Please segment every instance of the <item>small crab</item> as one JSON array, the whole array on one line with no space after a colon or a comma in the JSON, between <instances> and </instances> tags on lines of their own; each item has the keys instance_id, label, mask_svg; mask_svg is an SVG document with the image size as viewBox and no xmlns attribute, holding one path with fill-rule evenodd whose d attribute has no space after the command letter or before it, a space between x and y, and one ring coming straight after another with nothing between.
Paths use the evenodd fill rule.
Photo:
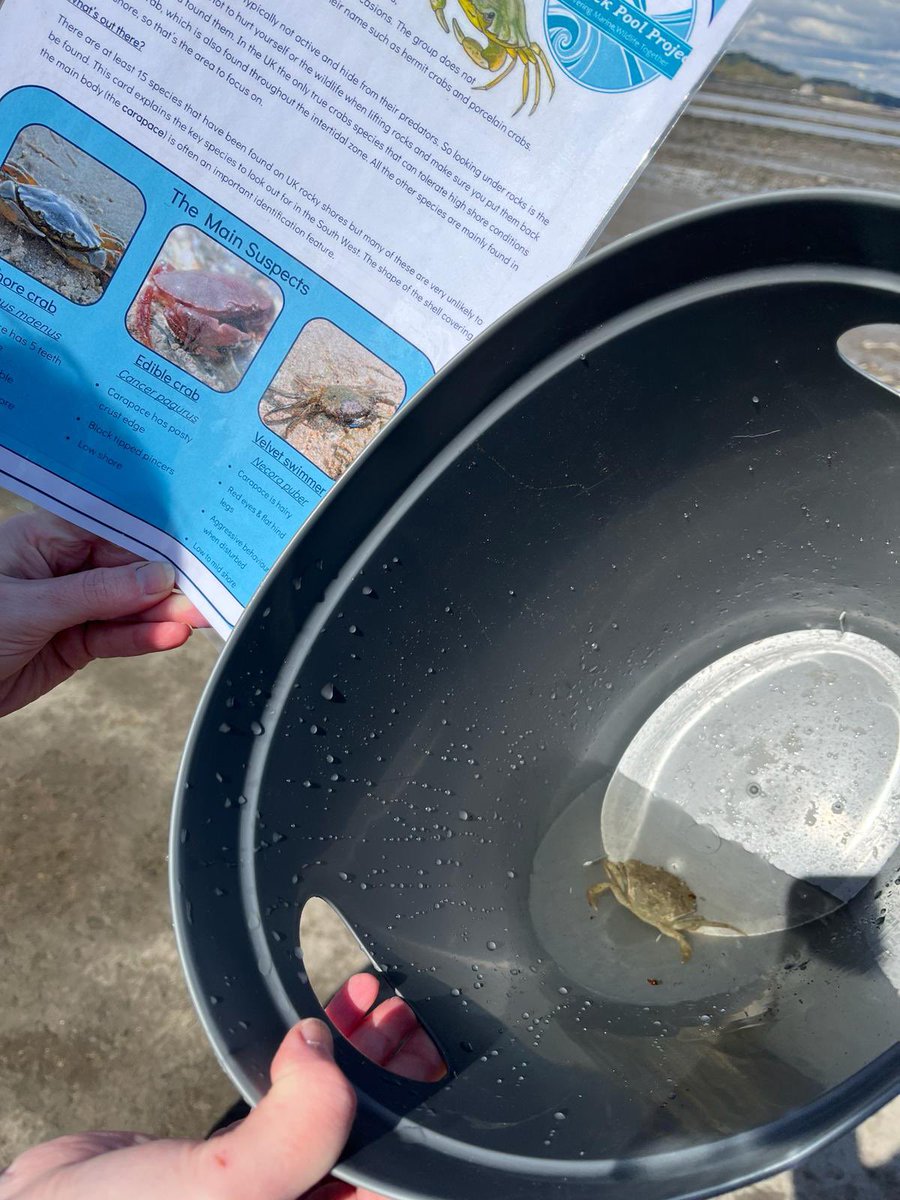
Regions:
<instances>
[{"instance_id":1,"label":"small crab","mask_svg":"<svg viewBox=\"0 0 900 1200\"><path fill-rule=\"evenodd\" d=\"M697 912L695 895L684 881L660 867L648 865L638 860L616 861L605 859L601 863L609 881L593 885L587 891L587 899L592 908L596 908L599 896L607 890L611 891L615 899L640 919L658 929L660 933L672 938L680 945L682 962L687 962L693 953L685 932L699 932L705 927L729 929L741 935L743 931L727 923L708 920Z\"/></svg>"},{"instance_id":2,"label":"small crab","mask_svg":"<svg viewBox=\"0 0 900 1200\"><path fill-rule=\"evenodd\" d=\"M281 392L272 386L269 393L276 398L291 401L287 405L275 407L266 415L266 423L271 425L284 423L285 427L279 434L287 440L299 424L309 425L315 417L323 416L334 425L346 429L355 429L368 427L379 417L375 406L384 399L381 395L369 393L344 385L328 384L295 393Z\"/></svg>"},{"instance_id":3,"label":"small crab","mask_svg":"<svg viewBox=\"0 0 900 1200\"><path fill-rule=\"evenodd\" d=\"M43 239L58 254L76 268L95 270L107 278L112 274L124 250L124 243L98 226L69 198L50 189L39 186L34 178L13 163L7 162L0 167L0 216L32 235Z\"/></svg>"},{"instance_id":4,"label":"small crab","mask_svg":"<svg viewBox=\"0 0 900 1200\"><path fill-rule=\"evenodd\" d=\"M245 348L261 340L274 319L275 309L272 297L256 284L230 274L202 269L178 270L164 263L153 268L140 294L134 310L135 327L139 341L154 350L151 338L151 316L156 305L168 329L181 347L196 356L212 359L222 358L229 352Z\"/></svg>"}]
</instances>

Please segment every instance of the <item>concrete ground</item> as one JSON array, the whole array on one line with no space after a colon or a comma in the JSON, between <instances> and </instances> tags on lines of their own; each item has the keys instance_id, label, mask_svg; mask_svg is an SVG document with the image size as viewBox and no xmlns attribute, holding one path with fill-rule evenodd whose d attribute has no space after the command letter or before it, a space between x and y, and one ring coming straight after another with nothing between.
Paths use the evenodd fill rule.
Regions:
<instances>
[{"instance_id":1,"label":"concrete ground","mask_svg":"<svg viewBox=\"0 0 900 1200\"><path fill-rule=\"evenodd\" d=\"M170 926L166 879L167 822L175 774L191 716L218 649L213 640L197 634L185 648L164 657L94 664L73 681L0 725L0 912L0 1165L34 1141L84 1127L134 1128L161 1134L201 1135L235 1097L207 1045L187 998ZM827 182L829 177L810 171L796 179L759 163L735 143L727 160L710 152L704 126L684 119L617 215L605 238L715 198L779 186ZM883 1200L900 1195L900 1105L899 1100L796 1171L739 1192L740 1200ZM319 985L326 993L355 966L356 955L322 913L303 940L317 961ZM900 181L897 158L880 152L855 173L856 181L884 187ZM0 493L0 518L12 513L14 501Z\"/></svg>"}]
</instances>

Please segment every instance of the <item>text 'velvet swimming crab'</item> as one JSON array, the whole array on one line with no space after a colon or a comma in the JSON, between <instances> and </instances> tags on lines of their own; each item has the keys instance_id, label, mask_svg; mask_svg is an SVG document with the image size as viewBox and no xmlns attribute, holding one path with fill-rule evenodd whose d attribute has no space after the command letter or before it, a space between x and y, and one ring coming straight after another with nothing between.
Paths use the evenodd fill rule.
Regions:
<instances>
[{"instance_id":1,"label":"text 'velvet swimming crab'","mask_svg":"<svg viewBox=\"0 0 900 1200\"><path fill-rule=\"evenodd\" d=\"M530 111L532 115L540 104L543 70L549 84L551 98L555 90L555 78L543 48L529 37L524 0L456 0L471 26L486 39L486 44L464 33L457 20L453 19L452 26L455 37L473 63L480 68L494 73L506 64L499 75L486 84L478 85L477 90L486 90L496 86L520 64L523 68L522 99L513 116L524 107L530 95L532 76L534 83L534 98ZM444 32L450 32L445 11L448 0L430 0L431 7Z\"/></svg>"},{"instance_id":2,"label":"text 'velvet swimming crab'","mask_svg":"<svg viewBox=\"0 0 900 1200\"><path fill-rule=\"evenodd\" d=\"M151 271L135 307L135 326L138 338L149 348L154 349L151 339L151 317L154 309L160 313L168 329L180 345L191 354L209 359L222 358L227 352L241 349L261 340L271 324L274 316L273 298L259 286L230 274L201 269L181 270L160 264Z\"/></svg>"},{"instance_id":3,"label":"text 'velvet swimming crab'","mask_svg":"<svg viewBox=\"0 0 900 1200\"><path fill-rule=\"evenodd\" d=\"M271 387L268 393L276 399L289 401L283 405L277 405L270 410L265 419L268 425L283 424L284 429L276 431L287 440L300 424L309 425L314 418L320 416L326 417L334 426L347 429L366 428L379 417L375 406L384 398L380 395L366 392L344 385L323 384L294 393L283 392Z\"/></svg>"},{"instance_id":4,"label":"text 'velvet swimming crab'","mask_svg":"<svg viewBox=\"0 0 900 1200\"><path fill-rule=\"evenodd\" d=\"M94 223L71 199L48 188L41 187L33 177L13 163L7 162L0 168L0 216L33 236L44 239L50 247L70 264L80 269L93 269L106 278L112 274L124 250L123 242Z\"/></svg>"},{"instance_id":5,"label":"text 'velvet swimming crab'","mask_svg":"<svg viewBox=\"0 0 900 1200\"><path fill-rule=\"evenodd\" d=\"M672 938L680 945L682 962L687 962L693 953L685 932L699 932L706 927L729 929L741 935L743 931L727 923L708 920L697 912L695 895L684 881L662 868L648 865L638 860L615 861L604 859L602 865L608 881L595 884L587 890L587 900L596 909L599 896L609 889L616 900L641 920L658 929L660 933Z\"/></svg>"}]
</instances>

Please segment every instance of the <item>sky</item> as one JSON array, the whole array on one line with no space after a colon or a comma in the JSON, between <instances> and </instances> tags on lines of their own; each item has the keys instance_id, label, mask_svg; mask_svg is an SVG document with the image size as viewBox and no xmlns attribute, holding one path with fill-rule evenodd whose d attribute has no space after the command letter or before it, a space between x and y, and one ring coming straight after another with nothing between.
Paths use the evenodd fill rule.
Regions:
<instances>
[{"instance_id":1,"label":"sky","mask_svg":"<svg viewBox=\"0 0 900 1200\"><path fill-rule=\"evenodd\" d=\"M743 51L805 76L820 76L847 80L864 88L900 95L900 0L755 0L747 17L729 47L731 51Z\"/></svg>"}]
</instances>

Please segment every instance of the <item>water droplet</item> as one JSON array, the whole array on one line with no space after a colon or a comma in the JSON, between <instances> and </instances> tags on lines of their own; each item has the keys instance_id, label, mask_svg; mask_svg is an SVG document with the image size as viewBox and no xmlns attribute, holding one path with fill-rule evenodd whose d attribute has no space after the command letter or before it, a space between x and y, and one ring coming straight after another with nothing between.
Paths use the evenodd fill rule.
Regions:
<instances>
[{"instance_id":1,"label":"water droplet","mask_svg":"<svg viewBox=\"0 0 900 1200\"><path fill-rule=\"evenodd\" d=\"M320 690L320 694L326 701L338 703L343 700L343 696L332 682L327 682Z\"/></svg>"},{"instance_id":2,"label":"water droplet","mask_svg":"<svg viewBox=\"0 0 900 1200\"><path fill-rule=\"evenodd\" d=\"M470 819L470 815L467 810L459 810L458 815L459 819L463 821L467 821Z\"/></svg>"},{"instance_id":3,"label":"water droplet","mask_svg":"<svg viewBox=\"0 0 900 1200\"><path fill-rule=\"evenodd\" d=\"M230 724L226 722L222 722L218 727L218 732L225 734L230 733L232 728Z\"/></svg>"},{"instance_id":4,"label":"water droplet","mask_svg":"<svg viewBox=\"0 0 900 1200\"><path fill-rule=\"evenodd\" d=\"M249 727L251 732L254 736L259 736L264 732L264 728L261 723L255 720L252 720Z\"/></svg>"},{"instance_id":5,"label":"water droplet","mask_svg":"<svg viewBox=\"0 0 900 1200\"><path fill-rule=\"evenodd\" d=\"M489 940L486 944L488 951L495 951L497 948L497 944L494 940Z\"/></svg>"},{"instance_id":6,"label":"water droplet","mask_svg":"<svg viewBox=\"0 0 900 1200\"><path fill-rule=\"evenodd\" d=\"M566 1119L567 1113L565 1110L559 1110L553 1113L554 1120L561 1121Z\"/></svg>"},{"instance_id":7,"label":"water droplet","mask_svg":"<svg viewBox=\"0 0 900 1200\"><path fill-rule=\"evenodd\" d=\"M372 587L368 585L364 585L361 590L363 595L369 597L375 597L376 593Z\"/></svg>"},{"instance_id":8,"label":"water droplet","mask_svg":"<svg viewBox=\"0 0 900 1200\"><path fill-rule=\"evenodd\" d=\"M566 986L560 986L558 989L559 994L563 995L567 995L569 990Z\"/></svg>"}]
</instances>

